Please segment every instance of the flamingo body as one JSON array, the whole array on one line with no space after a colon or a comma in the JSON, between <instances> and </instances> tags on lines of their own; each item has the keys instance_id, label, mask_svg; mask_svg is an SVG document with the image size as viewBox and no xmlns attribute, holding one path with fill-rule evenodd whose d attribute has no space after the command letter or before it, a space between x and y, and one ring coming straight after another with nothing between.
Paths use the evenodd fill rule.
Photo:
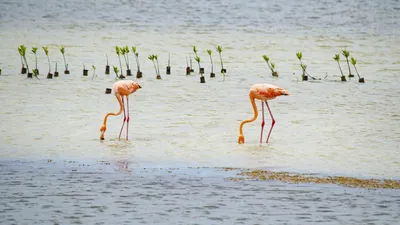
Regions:
<instances>
[{"instance_id":1,"label":"flamingo body","mask_svg":"<svg viewBox=\"0 0 400 225\"><path fill-rule=\"evenodd\" d=\"M106 125L108 116L112 115L113 116L117 116L124 112L124 118L119 136L119 140L125 123L127 121L126 139L128 139L128 133L129 119L130 121L129 114L129 109L128 96L136 91L142 87L136 82L131 80L121 80L123 81L118 81L114 83L112 89L117 99L120 106L120 108L119 112L112 112L108 113L105 115L103 123L100 129L100 139L104 141L104 134L106 130ZM124 95L126 98L127 106L127 110L125 110L124 97L123 99Z\"/></svg>"},{"instance_id":2,"label":"flamingo body","mask_svg":"<svg viewBox=\"0 0 400 225\"><path fill-rule=\"evenodd\" d=\"M272 120L272 122L270 130L268 135L267 142L267 144L273 127L275 123L272 113L267 102L269 100L275 99L277 97L283 95L289 95L289 92L285 89L269 84L254 84L250 89L249 93L250 101L253 107L254 114L252 119L245 120L240 123L239 132L238 142L239 144L243 144L245 142L243 132L243 125L247 123L252 122L256 120L258 116L258 113L257 108L255 104L255 99L260 100L261 100L262 104L263 120L261 125L262 127L261 131L260 144L262 141L262 136L264 125L264 101L270 113Z\"/></svg>"}]
</instances>

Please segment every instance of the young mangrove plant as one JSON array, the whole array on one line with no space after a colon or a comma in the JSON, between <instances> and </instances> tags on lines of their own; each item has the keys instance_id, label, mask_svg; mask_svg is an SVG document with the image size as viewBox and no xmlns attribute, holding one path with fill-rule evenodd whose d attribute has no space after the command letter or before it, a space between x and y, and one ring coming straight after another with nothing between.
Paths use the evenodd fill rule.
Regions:
<instances>
[{"instance_id":1,"label":"young mangrove plant","mask_svg":"<svg viewBox=\"0 0 400 225\"><path fill-rule=\"evenodd\" d=\"M202 70L200 70L200 76L201 74L200 79L200 83L205 83L205 79L203 75L204 71L204 69ZM200 57L198 56L196 56L195 59L198 63L199 64L199 68L201 68L200 65Z\"/></svg>"},{"instance_id":2,"label":"young mangrove plant","mask_svg":"<svg viewBox=\"0 0 400 225\"><path fill-rule=\"evenodd\" d=\"M221 68L221 73L225 74L226 72L226 68L225 70L223 66L222 55L222 47L218 45L216 48L216 49L218 53L220 58ZM225 76L224 77L225 79Z\"/></svg>"},{"instance_id":3,"label":"young mangrove plant","mask_svg":"<svg viewBox=\"0 0 400 225\"><path fill-rule=\"evenodd\" d=\"M153 65L155 69L156 75L156 79L161 79L160 72L159 74L159 69L156 65L155 59L157 62L157 66L158 64L158 56L156 55L149 55L149 57L148 57L153 63Z\"/></svg>"},{"instance_id":4,"label":"young mangrove plant","mask_svg":"<svg viewBox=\"0 0 400 225\"><path fill-rule=\"evenodd\" d=\"M204 74L204 67L203 69L200 65L200 61L196 60L201 58L198 57L197 50L196 46L193 46L193 51L195 54L195 59L198 63L199 68L199 72L200 74Z\"/></svg>"},{"instance_id":5,"label":"young mangrove plant","mask_svg":"<svg viewBox=\"0 0 400 225\"><path fill-rule=\"evenodd\" d=\"M308 80L308 76L306 74L306 66L303 66L302 59L302 52L297 52L296 55L300 62L300 65L302 69L302 79L303 81L307 81Z\"/></svg>"},{"instance_id":6,"label":"young mangrove plant","mask_svg":"<svg viewBox=\"0 0 400 225\"><path fill-rule=\"evenodd\" d=\"M53 78L53 74L51 72L51 66L50 62L49 55L48 47L44 46L42 47L47 57L49 66L49 70L47 76L48 79L52 79Z\"/></svg>"},{"instance_id":7,"label":"young mangrove plant","mask_svg":"<svg viewBox=\"0 0 400 225\"><path fill-rule=\"evenodd\" d=\"M170 53L168 53L168 63L166 69L166 73L167 75L171 74L170 59Z\"/></svg>"},{"instance_id":8,"label":"young mangrove plant","mask_svg":"<svg viewBox=\"0 0 400 225\"><path fill-rule=\"evenodd\" d=\"M36 47L32 47L32 50L31 50L35 57L35 69L33 69L33 73L37 75L39 74L39 71L37 67L37 56L36 52L37 54L37 50L38 48Z\"/></svg>"},{"instance_id":9,"label":"young mangrove plant","mask_svg":"<svg viewBox=\"0 0 400 225\"><path fill-rule=\"evenodd\" d=\"M93 64L92 66L93 72L92 79L94 79L95 75L97 77L96 73L95 72L96 68Z\"/></svg>"},{"instance_id":10,"label":"young mangrove plant","mask_svg":"<svg viewBox=\"0 0 400 225\"><path fill-rule=\"evenodd\" d=\"M106 63L105 70L105 74L108 74L106 75L110 74L110 68L109 63L108 56L106 53Z\"/></svg>"},{"instance_id":11,"label":"young mangrove plant","mask_svg":"<svg viewBox=\"0 0 400 225\"><path fill-rule=\"evenodd\" d=\"M134 46L132 46L132 51L134 54L136 59L137 69L136 78L142 78L142 72L140 70L139 55L138 51L137 53L137 48Z\"/></svg>"},{"instance_id":12,"label":"young mangrove plant","mask_svg":"<svg viewBox=\"0 0 400 225\"><path fill-rule=\"evenodd\" d=\"M207 52L210 58L211 66L210 78L214 78L215 77L215 73L213 71L213 65L212 54L212 50L208 49L207 48Z\"/></svg>"},{"instance_id":13,"label":"young mangrove plant","mask_svg":"<svg viewBox=\"0 0 400 225\"><path fill-rule=\"evenodd\" d=\"M272 76L277 77L278 77L278 72L274 70L275 68L275 64L271 62L270 64L269 59L270 58L266 55L261 56L263 57L263 58L266 62L268 66L272 73Z\"/></svg>"},{"instance_id":14,"label":"young mangrove plant","mask_svg":"<svg viewBox=\"0 0 400 225\"><path fill-rule=\"evenodd\" d=\"M21 45L18 47L18 51L20 55L23 59L25 63L27 72L27 76L28 78L32 78L32 73L30 73L28 64L26 58L26 47L25 45Z\"/></svg>"},{"instance_id":15,"label":"young mangrove plant","mask_svg":"<svg viewBox=\"0 0 400 225\"><path fill-rule=\"evenodd\" d=\"M123 47L119 48L121 49L121 53L123 56L124 57L127 69L126 71L127 75L128 76L132 76L131 71L129 67L129 50L128 46Z\"/></svg>"},{"instance_id":16,"label":"young mangrove plant","mask_svg":"<svg viewBox=\"0 0 400 225\"><path fill-rule=\"evenodd\" d=\"M63 46L60 47L60 52L61 52L63 57L65 69L64 72L64 74L70 74L70 71L68 69L68 64L66 63L65 54L65 47Z\"/></svg>"},{"instance_id":17,"label":"young mangrove plant","mask_svg":"<svg viewBox=\"0 0 400 225\"><path fill-rule=\"evenodd\" d=\"M116 46L115 49L116 53L118 56L120 66L121 72L120 70L121 74L119 75L120 79L122 77L124 77L122 73L122 65L120 57L122 51L120 47Z\"/></svg>"},{"instance_id":18,"label":"young mangrove plant","mask_svg":"<svg viewBox=\"0 0 400 225\"><path fill-rule=\"evenodd\" d=\"M351 73L351 71L349 61L348 56L349 58L350 53L345 49L343 50L342 51L342 55L345 56L349 71L349 75L347 76L350 78L355 76Z\"/></svg>"},{"instance_id":19,"label":"young mangrove plant","mask_svg":"<svg viewBox=\"0 0 400 225\"><path fill-rule=\"evenodd\" d=\"M354 67L355 70L359 78L359 82L361 83L365 83L365 79L363 77L361 78L356 67L356 63L357 63L356 59L353 57L351 57L351 62Z\"/></svg>"},{"instance_id":20,"label":"young mangrove plant","mask_svg":"<svg viewBox=\"0 0 400 225\"><path fill-rule=\"evenodd\" d=\"M346 78L343 73L341 68L339 60L340 60L340 55L338 54L334 54L336 55L332 58L336 61L337 61L337 63L341 73L341 81L346 81Z\"/></svg>"}]
</instances>

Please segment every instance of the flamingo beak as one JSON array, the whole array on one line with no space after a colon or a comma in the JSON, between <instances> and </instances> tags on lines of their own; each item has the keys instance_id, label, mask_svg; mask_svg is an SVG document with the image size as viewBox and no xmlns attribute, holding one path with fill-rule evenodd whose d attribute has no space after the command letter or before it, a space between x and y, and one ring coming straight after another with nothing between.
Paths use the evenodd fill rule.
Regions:
<instances>
[{"instance_id":1,"label":"flamingo beak","mask_svg":"<svg viewBox=\"0 0 400 225\"><path fill-rule=\"evenodd\" d=\"M139 84L138 87L138 88L142 88Z\"/></svg>"}]
</instances>

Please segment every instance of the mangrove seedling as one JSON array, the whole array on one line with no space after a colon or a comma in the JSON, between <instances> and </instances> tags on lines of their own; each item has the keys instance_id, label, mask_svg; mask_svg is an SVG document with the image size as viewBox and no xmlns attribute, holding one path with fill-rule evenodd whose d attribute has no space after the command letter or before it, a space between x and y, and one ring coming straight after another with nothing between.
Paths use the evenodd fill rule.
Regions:
<instances>
[{"instance_id":1,"label":"mangrove seedling","mask_svg":"<svg viewBox=\"0 0 400 225\"><path fill-rule=\"evenodd\" d=\"M116 53L118 56L119 61L120 65L120 66L121 72L120 70L121 73L119 77L123 76L122 71L122 65L120 57L122 51L120 47L116 46L115 49Z\"/></svg>"},{"instance_id":2,"label":"mangrove seedling","mask_svg":"<svg viewBox=\"0 0 400 225\"><path fill-rule=\"evenodd\" d=\"M154 68L155 68L156 75L156 79L161 79L161 77L159 73L159 69L158 71L155 60L157 60L157 66L158 64L158 56L156 55L149 55L149 57L148 57L153 63Z\"/></svg>"},{"instance_id":3,"label":"mangrove seedling","mask_svg":"<svg viewBox=\"0 0 400 225\"><path fill-rule=\"evenodd\" d=\"M33 69L33 73L37 75L39 74L39 71L37 67L37 54L36 56L37 50L39 48L35 47L32 47L32 50L31 50L35 57L35 69Z\"/></svg>"},{"instance_id":4,"label":"mangrove seedling","mask_svg":"<svg viewBox=\"0 0 400 225\"><path fill-rule=\"evenodd\" d=\"M195 59L198 63L199 67L199 73L202 74L204 73L204 68L201 68L200 64L201 63L197 60L201 58L198 57L197 50L196 46L193 46L193 51L195 54Z\"/></svg>"},{"instance_id":5,"label":"mangrove seedling","mask_svg":"<svg viewBox=\"0 0 400 225\"><path fill-rule=\"evenodd\" d=\"M132 46L132 51L134 54L136 59L137 69L136 78L141 78L142 76L142 72L140 70L139 55L135 46Z\"/></svg>"},{"instance_id":6,"label":"mangrove seedling","mask_svg":"<svg viewBox=\"0 0 400 225\"><path fill-rule=\"evenodd\" d=\"M121 75L120 77L119 74L118 76L119 70L117 66L113 66L113 70L115 74L117 79L121 79L126 78Z\"/></svg>"},{"instance_id":7,"label":"mangrove seedling","mask_svg":"<svg viewBox=\"0 0 400 225\"><path fill-rule=\"evenodd\" d=\"M278 77L278 75L277 71L274 71L275 65L274 63L270 63L269 61L269 57L266 55L261 56L263 57L263 58L266 62L268 66L272 73L272 76Z\"/></svg>"},{"instance_id":8,"label":"mangrove seedling","mask_svg":"<svg viewBox=\"0 0 400 225\"><path fill-rule=\"evenodd\" d=\"M25 63L27 72L27 76L28 78L32 78L32 75L34 74L30 73L28 64L26 58L26 47L25 45L21 45L18 47L18 51L20 55L23 59Z\"/></svg>"},{"instance_id":9,"label":"mangrove seedling","mask_svg":"<svg viewBox=\"0 0 400 225\"><path fill-rule=\"evenodd\" d=\"M222 47L218 45L216 48L216 49L218 53L220 58L221 68L221 73L225 74L226 73L226 69L224 69L223 64L222 57L221 53L222 55Z\"/></svg>"},{"instance_id":10,"label":"mangrove seedling","mask_svg":"<svg viewBox=\"0 0 400 225\"><path fill-rule=\"evenodd\" d=\"M341 81L346 81L346 78L343 73L341 68L339 60L340 60L340 55L338 54L334 54L336 55L332 58L336 61L337 61L337 63L341 73Z\"/></svg>"},{"instance_id":11,"label":"mangrove seedling","mask_svg":"<svg viewBox=\"0 0 400 225\"><path fill-rule=\"evenodd\" d=\"M106 53L106 64L107 62L105 69L105 73L106 75L110 74L110 68L108 59L108 55Z\"/></svg>"},{"instance_id":12,"label":"mangrove seedling","mask_svg":"<svg viewBox=\"0 0 400 225\"><path fill-rule=\"evenodd\" d=\"M68 69L68 64L66 63L65 54L65 47L63 46L60 47L60 52L62 53L64 62L65 70L64 69L64 74L70 74L70 71Z\"/></svg>"},{"instance_id":13,"label":"mangrove seedling","mask_svg":"<svg viewBox=\"0 0 400 225\"><path fill-rule=\"evenodd\" d=\"M203 75L204 71L204 67L203 69L202 67L203 70L200 70L200 75L201 75L200 79L200 83L205 83L205 79ZM199 64L199 68L201 68L200 66L200 57L198 56L196 56L195 59L198 63Z\"/></svg>"},{"instance_id":14,"label":"mangrove seedling","mask_svg":"<svg viewBox=\"0 0 400 225\"><path fill-rule=\"evenodd\" d=\"M49 66L49 70L47 76L48 79L52 79L53 75L51 72L51 66L49 56L48 47L44 46L42 47L47 57Z\"/></svg>"},{"instance_id":15,"label":"mangrove seedling","mask_svg":"<svg viewBox=\"0 0 400 225\"><path fill-rule=\"evenodd\" d=\"M186 71L186 75L190 75L191 69L191 67L189 65L188 59L186 55L186 65L187 63Z\"/></svg>"},{"instance_id":16,"label":"mangrove seedling","mask_svg":"<svg viewBox=\"0 0 400 225\"><path fill-rule=\"evenodd\" d=\"M343 50L342 51L342 55L345 56L349 71L349 75L347 76L350 78L355 76L351 73L351 71L349 61L348 56L349 58L350 53L345 49Z\"/></svg>"},{"instance_id":17,"label":"mangrove seedling","mask_svg":"<svg viewBox=\"0 0 400 225\"><path fill-rule=\"evenodd\" d=\"M94 79L95 75L97 77L96 73L95 72L96 68L93 64L92 66L93 72L92 79Z\"/></svg>"},{"instance_id":18,"label":"mangrove seedling","mask_svg":"<svg viewBox=\"0 0 400 225\"><path fill-rule=\"evenodd\" d=\"M296 55L300 62L300 65L302 69L302 79L303 81L307 81L308 80L308 76L306 74L306 66L303 66L302 59L302 52L297 52Z\"/></svg>"},{"instance_id":19,"label":"mangrove seedling","mask_svg":"<svg viewBox=\"0 0 400 225\"><path fill-rule=\"evenodd\" d=\"M126 69L127 75L128 76L132 76L131 71L129 67L129 50L128 46L124 46L126 47L119 48L121 49L121 53L124 57L126 63L127 71Z\"/></svg>"},{"instance_id":20,"label":"mangrove seedling","mask_svg":"<svg viewBox=\"0 0 400 225\"><path fill-rule=\"evenodd\" d=\"M363 77L361 78L356 67L356 63L357 63L356 59L353 57L351 57L351 62L354 67L355 70L359 78L359 82L361 83L365 83L365 79Z\"/></svg>"},{"instance_id":21,"label":"mangrove seedling","mask_svg":"<svg viewBox=\"0 0 400 225\"><path fill-rule=\"evenodd\" d=\"M211 66L210 78L214 78L215 77L215 73L213 71L213 65L212 54L212 50L208 49L207 48L207 52L210 58Z\"/></svg>"},{"instance_id":22,"label":"mangrove seedling","mask_svg":"<svg viewBox=\"0 0 400 225\"><path fill-rule=\"evenodd\" d=\"M170 59L170 53L168 53L168 64L166 68L166 73L167 75L171 74Z\"/></svg>"},{"instance_id":23,"label":"mangrove seedling","mask_svg":"<svg viewBox=\"0 0 400 225\"><path fill-rule=\"evenodd\" d=\"M54 77L58 77L59 76L59 72L57 70L57 63L55 63L55 68Z\"/></svg>"}]
</instances>

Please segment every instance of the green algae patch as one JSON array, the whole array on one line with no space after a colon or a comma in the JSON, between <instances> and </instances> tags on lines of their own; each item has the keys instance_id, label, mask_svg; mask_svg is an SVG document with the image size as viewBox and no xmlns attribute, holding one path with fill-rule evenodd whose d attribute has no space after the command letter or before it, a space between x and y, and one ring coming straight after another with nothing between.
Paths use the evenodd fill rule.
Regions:
<instances>
[{"instance_id":1,"label":"green algae patch","mask_svg":"<svg viewBox=\"0 0 400 225\"><path fill-rule=\"evenodd\" d=\"M304 183L327 184L334 184L349 187L355 188L376 189L382 188L387 189L400 189L400 180L382 179L384 180L376 179L363 179L351 177L338 176L320 177L315 176L308 174L300 174L285 172L277 172L262 170L241 170L237 175L240 177L231 177L227 179L234 181L247 180L272 180L279 181L287 183ZM232 170L232 168L225 168L224 171Z\"/></svg>"}]
</instances>

